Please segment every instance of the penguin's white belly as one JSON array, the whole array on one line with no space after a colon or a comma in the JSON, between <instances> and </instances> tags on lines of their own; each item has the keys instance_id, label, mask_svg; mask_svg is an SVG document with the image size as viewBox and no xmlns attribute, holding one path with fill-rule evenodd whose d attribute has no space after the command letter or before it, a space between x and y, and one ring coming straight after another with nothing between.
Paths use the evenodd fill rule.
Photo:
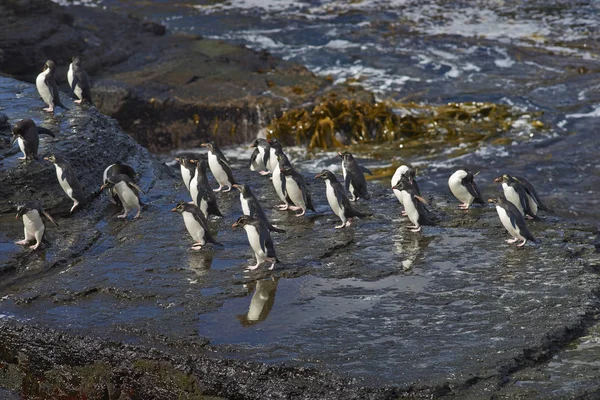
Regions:
<instances>
[{"instance_id":1,"label":"penguin's white belly","mask_svg":"<svg viewBox=\"0 0 600 400\"><path fill-rule=\"evenodd\" d=\"M534 216L537 215L538 210L538 206L536 202L533 197L528 194L527 193L528 204L530 209Z\"/></svg>"},{"instance_id":2,"label":"penguin's white belly","mask_svg":"<svg viewBox=\"0 0 600 400\"><path fill-rule=\"evenodd\" d=\"M63 171L61 167L57 164L55 164L57 177L60 184L63 189L68 196L73 200L75 200L73 196L73 190L69 184L66 179L62 179L63 173Z\"/></svg>"},{"instance_id":3,"label":"penguin's white belly","mask_svg":"<svg viewBox=\"0 0 600 400\"><path fill-rule=\"evenodd\" d=\"M506 211L503 207L496 205L496 209L501 221L501 222L507 231L515 238L517 238L521 240L524 240L523 236L520 233L512 224L508 215Z\"/></svg>"},{"instance_id":4,"label":"penguin's white belly","mask_svg":"<svg viewBox=\"0 0 600 400\"><path fill-rule=\"evenodd\" d=\"M118 182L115 186L118 195L123 205L126 209L139 208L139 200L138 198L125 182Z\"/></svg>"},{"instance_id":5,"label":"penguin's white belly","mask_svg":"<svg viewBox=\"0 0 600 400\"><path fill-rule=\"evenodd\" d=\"M115 165L116 164L113 164L109 166L104 170L103 175L103 183L107 183L107 177L109 169Z\"/></svg>"},{"instance_id":6,"label":"penguin's white belly","mask_svg":"<svg viewBox=\"0 0 600 400\"><path fill-rule=\"evenodd\" d=\"M188 212L183 212L183 216L185 225L187 229L194 241L199 242L204 242L204 238L205 232L201 224L197 222L192 214Z\"/></svg>"},{"instance_id":7,"label":"penguin's white belly","mask_svg":"<svg viewBox=\"0 0 600 400\"><path fill-rule=\"evenodd\" d=\"M279 168L279 163L274 149L272 147L270 150L270 154L268 162L268 168L273 174L275 170Z\"/></svg>"},{"instance_id":8,"label":"penguin's white belly","mask_svg":"<svg viewBox=\"0 0 600 400\"><path fill-rule=\"evenodd\" d=\"M466 204L471 205L475 199L469 192L462 184L462 179L456 178L452 176L449 181L449 187L454 196L460 201Z\"/></svg>"},{"instance_id":9,"label":"penguin's white belly","mask_svg":"<svg viewBox=\"0 0 600 400\"><path fill-rule=\"evenodd\" d=\"M297 206L303 209L307 209L304 201L303 194L300 188L296 182L292 177L286 177L286 190L291 201Z\"/></svg>"},{"instance_id":10,"label":"penguin's white belly","mask_svg":"<svg viewBox=\"0 0 600 400\"><path fill-rule=\"evenodd\" d=\"M259 233L254 226L249 225L245 225L244 228L246 231L248 239L250 245L254 251L257 258L259 262L266 258L266 252L262 248L260 241Z\"/></svg>"},{"instance_id":11,"label":"penguin's white belly","mask_svg":"<svg viewBox=\"0 0 600 400\"><path fill-rule=\"evenodd\" d=\"M185 166L180 166L181 173L183 181L187 189L190 190L191 175L190 170L184 167Z\"/></svg>"},{"instance_id":12,"label":"penguin's white belly","mask_svg":"<svg viewBox=\"0 0 600 400\"><path fill-rule=\"evenodd\" d=\"M188 187L192 200L195 205L199 206L201 205L197 204L198 199L197 199L199 191L198 192L197 181L197 176L194 176L189 183L189 187Z\"/></svg>"},{"instance_id":13,"label":"penguin's white belly","mask_svg":"<svg viewBox=\"0 0 600 400\"><path fill-rule=\"evenodd\" d=\"M73 73L73 69L72 62L69 66L68 74L67 75L69 86L71 89L73 85L74 74Z\"/></svg>"},{"instance_id":14,"label":"penguin's white belly","mask_svg":"<svg viewBox=\"0 0 600 400\"><path fill-rule=\"evenodd\" d=\"M250 211L250 207L248 201L244 198L242 194L240 194L240 201L243 213L245 215L251 216Z\"/></svg>"},{"instance_id":15,"label":"penguin's white belly","mask_svg":"<svg viewBox=\"0 0 600 400\"><path fill-rule=\"evenodd\" d=\"M251 168L252 171L263 171L267 169L267 167L264 162L265 151L263 147L259 146L258 147L258 153L259 153L254 163L253 162L253 167L254 169Z\"/></svg>"},{"instance_id":16,"label":"penguin's white belly","mask_svg":"<svg viewBox=\"0 0 600 400\"><path fill-rule=\"evenodd\" d=\"M26 240L30 240L36 238L42 238L45 230L45 226L37 210L32 210L23 215L24 230L25 232Z\"/></svg>"},{"instance_id":17,"label":"penguin's white belly","mask_svg":"<svg viewBox=\"0 0 600 400\"><path fill-rule=\"evenodd\" d=\"M53 99L51 91L45 81L45 77L49 72L49 68L47 70L39 74L36 79L36 86L39 93L42 98L49 106L53 106Z\"/></svg>"},{"instance_id":18,"label":"penguin's white belly","mask_svg":"<svg viewBox=\"0 0 600 400\"><path fill-rule=\"evenodd\" d=\"M396 189L393 190L394 194L400 203L400 204L404 205L403 202L403 197L401 191L400 191Z\"/></svg>"},{"instance_id":19,"label":"penguin's white belly","mask_svg":"<svg viewBox=\"0 0 600 400\"><path fill-rule=\"evenodd\" d=\"M277 168L275 168L272 174L272 181L277 194L282 201L287 202L286 197L283 193L282 188L282 181L281 172L278 166Z\"/></svg>"},{"instance_id":20,"label":"penguin's white belly","mask_svg":"<svg viewBox=\"0 0 600 400\"><path fill-rule=\"evenodd\" d=\"M403 174L408 171L407 167L403 165L404 166L398 167L391 180L391 185L392 187L399 183L400 180ZM403 204L403 196L400 190L394 189L393 191L396 197L401 204Z\"/></svg>"},{"instance_id":21,"label":"penguin's white belly","mask_svg":"<svg viewBox=\"0 0 600 400\"><path fill-rule=\"evenodd\" d=\"M344 219L344 210L343 206L340 206L340 205L335 194L333 186L331 185L329 180L326 180L326 195L330 206L335 214L339 217Z\"/></svg>"},{"instance_id":22,"label":"penguin's white belly","mask_svg":"<svg viewBox=\"0 0 600 400\"><path fill-rule=\"evenodd\" d=\"M19 137L17 139L20 150L22 151L25 156L26 156L25 149L25 143L23 139Z\"/></svg>"},{"instance_id":23,"label":"penguin's white belly","mask_svg":"<svg viewBox=\"0 0 600 400\"><path fill-rule=\"evenodd\" d=\"M405 212L406 212L409 219L416 227L420 226L419 221L419 214L417 209L410 195L407 191L402 191L403 197L403 204L405 208Z\"/></svg>"},{"instance_id":24,"label":"penguin's white belly","mask_svg":"<svg viewBox=\"0 0 600 400\"><path fill-rule=\"evenodd\" d=\"M209 166L213 175L219 184L223 186L227 186L230 184L229 179L225 171L219 163L216 156L213 153L209 152L208 155Z\"/></svg>"},{"instance_id":25,"label":"penguin's white belly","mask_svg":"<svg viewBox=\"0 0 600 400\"><path fill-rule=\"evenodd\" d=\"M502 185L505 197L509 201L515 205L521 214L523 217L524 215L524 211L520 200L519 195L514 188L505 183L502 184Z\"/></svg>"}]
</instances>

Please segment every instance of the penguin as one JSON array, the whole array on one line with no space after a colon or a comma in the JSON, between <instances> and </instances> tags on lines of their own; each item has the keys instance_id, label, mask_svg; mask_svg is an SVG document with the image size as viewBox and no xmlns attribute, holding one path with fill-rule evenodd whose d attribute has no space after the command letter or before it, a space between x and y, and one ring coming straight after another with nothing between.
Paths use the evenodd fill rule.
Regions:
<instances>
[{"instance_id":1,"label":"penguin","mask_svg":"<svg viewBox=\"0 0 600 400\"><path fill-rule=\"evenodd\" d=\"M50 130L42 127L38 127L32 119L26 118L16 123L12 130L13 135L11 141L11 147L15 141L18 141L19 146L25 157L18 157L19 160L38 160L39 134L44 134L55 138L55 134Z\"/></svg>"},{"instance_id":2,"label":"penguin","mask_svg":"<svg viewBox=\"0 0 600 400\"><path fill-rule=\"evenodd\" d=\"M132 181L135 181L136 175L135 170L131 166L118 162L108 166L103 173L103 185L109 181L107 179L115 176L120 174L124 174L128 176ZM116 191L113 186L113 188L109 189L110 196L109 199L113 204L122 205Z\"/></svg>"},{"instance_id":3,"label":"penguin","mask_svg":"<svg viewBox=\"0 0 600 400\"><path fill-rule=\"evenodd\" d=\"M283 151L281 143L276 139L271 139L269 142L272 150L274 154L270 157L270 161L275 160L276 168L272 170L272 183L278 196L284 203L276 207L281 211L289 209L290 201L286 193L286 181L282 175L281 168L286 166L291 167L291 163L286 155Z\"/></svg>"},{"instance_id":4,"label":"penguin","mask_svg":"<svg viewBox=\"0 0 600 400\"><path fill-rule=\"evenodd\" d=\"M269 158L267 163L267 167L270 172L273 173L279 168L279 161L277 157L278 152L285 155L283 151L283 146L279 140L275 138L267 139L267 142L270 146L270 151ZM287 160L287 155L286 158Z\"/></svg>"},{"instance_id":5,"label":"penguin","mask_svg":"<svg viewBox=\"0 0 600 400\"><path fill-rule=\"evenodd\" d=\"M51 155L43 159L53 163L56 169L56 174L59 182L64 191L74 202L70 212L71 213L79 206L85 202L85 197L77 176L71 165L62 157L58 155Z\"/></svg>"},{"instance_id":6,"label":"penguin","mask_svg":"<svg viewBox=\"0 0 600 400\"><path fill-rule=\"evenodd\" d=\"M250 166L250 171L258 171L262 175L267 175L273 172L268 169L271 153L271 147L267 140L261 138L257 138L250 147L255 149L251 155Z\"/></svg>"},{"instance_id":7,"label":"penguin","mask_svg":"<svg viewBox=\"0 0 600 400\"><path fill-rule=\"evenodd\" d=\"M239 217L237 221L231 226L234 228L241 227L245 229L249 243L254 251L257 261L256 265L248 266L245 270L255 270L262 262L267 261L271 263L269 270L272 270L277 262L279 262L276 255L273 242L268 229L263 222L250 216L243 215Z\"/></svg>"},{"instance_id":8,"label":"penguin","mask_svg":"<svg viewBox=\"0 0 600 400\"><path fill-rule=\"evenodd\" d=\"M315 179L321 179L325 181L326 185L326 196L329 204L333 211L341 220L342 224L334 227L336 229L344 228L350 226L354 217L361 217L362 215L354 210L341 184L332 172L326 169L315 175Z\"/></svg>"},{"instance_id":9,"label":"penguin","mask_svg":"<svg viewBox=\"0 0 600 400\"><path fill-rule=\"evenodd\" d=\"M514 176L512 177L521 184L525 190L528 196L530 207L533 211L534 207L533 202L538 209L545 211L550 211L541 200L538 195L533 185L523 177Z\"/></svg>"},{"instance_id":10,"label":"penguin","mask_svg":"<svg viewBox=\"0 0 600 400\"><path fill-rule=\"evenodd\" d=\"M115 189L123 207L123 214L117 216L117 218L126 218L130 210L134 209L138 210L136 214L133 218L136 219L140 217L141 209L140 192L144 193L142 189L137 185L133 181L130 177L125 174L119 174L119 175L108 177L106 182L100 188L100 192L107 188L114 188Z\"/></svg>"},{"instance_id":11,"label":"penguin","mask_svg":"<svg viewBox=\"0 0 600 400\"><path fill-rule=\"evenodd\" d=\"M91 94L91 89L88 76L83 67L81 57L77 56L73 56L67 75L69 86L74 95L79 99L73 101L79 105L83 102L88 102L93 105Z\"/></svg>"},{"instance_id":12,"label":"penguin","mask_svg":"<svg viewBox=\"0 0 600 400\"><path fill-rule=\"evenodd\" d=\"M189 233L195 242L190 249L194 250L200 250L206 243L210 243L221 246L223 245L216 241L211 234L208 228L208 221L198 206L181 201L170 211L180 213L183 217L185 225Z\"/></svg>"},{"instance_id":13,"label":"penguin","mask_svg":"<svg viewBox=\"0 0 600 400\"><path fill-rule=\"evenodd\" d=\"M427 202L415 193L415 192L406 176L402 176L398 184L391 188L401 191L403 196L403 202L406 213L409 219L415 226L410 229L412 232L416 232L420 231L423 225L433 225L432 221L428 218L427 212L423 205Z\"/></svg>"},{"instance_id":14,"label":"penguin","mask_svg":"<svg viewBox=\"0 0 600 400\"><path fill-rule=\"evenodd\" d=\"M268 279L258 280L255 285L254 292L251 299L248 311L246 314L238 315L237 318L243 326L252 326L265 320L268 316L273 307L279 278L272 277Z\"/></svg>"},{"instance_id":15,"label":"penguin","mask_svg":"<svg viewBox=\"0 0 600 400\"><path fill-rule=\"evenodd\" d=\"M55 80L56 68L55 63L49 59L44 66L44 70L36 77L36 87L41 97L49 107L43 110L49 112L54 112L54 107L58 106L68 111L68 108L63 105L60 99L58 88Z\"/></svg>"},{"instance_id":16,"label":"penguin","mask_svg":"<svg viewBox=\"0 0 600 400\"><path fill-rule=\"evenodd\" d=\"M357 201L360 197L369 200L370 196L368 192L366 180L364 176L365 173L372 175L372 172L366 168L358 165L350 152L346 151L342 153L338 153L341 158L342 156L342 168L344 180L344 186L346 190L351 196L350 201Z\"/></svg>"},{"instance_id":17,"label":"penguin","mask_svg":"<svg viewBox=\"0 0 600 400\"><path fill-rule=\"evenodd\" d=\"M417 182L415 178L416 172L414 168L404 165L402 165L397 168L391 180L391 185L392 189L395 185L397 185L403 175L407 176L409 180L416 195L421 196L421 193ZM395 189L392 191L402 206L403 204L403 196L401 191ZM402 215L406 217L406 211L402 210Z\"/></svg>"},{"instance_id":18,"label":"penguin","mask_svg":"<svg viewBox=\"0 0 600 400\"><path fill-rule=\"evenodd\" d=\"M480 204L485 204L482 198L479 190L474 180L474 175L464 170L459 169L450 176L448 183L450 189L452 193L458 200L462 202L458 207L464 210L468 210L469 208L474 202Z\"/></svg>"},{"instance_id":19,"label":"penguin","mask_svg":"<svg viewBox=\"0 0 600 400\"><path fill-rule=\"evenodd\" d=\"M500 196L496 199L489 199L488 202L494 204L503 226L511 235L514 239L507 239L506 243L514 243L520 240L524 241L516 246L518 247L523 247L528 240L536 242L536 240L527 228L523 217L521 213L513 203L504 198L504 196Z\"/></svg>"},{"instance_id":20,"label":"penguin","mask_svg":"<svg viewBox=\"0 0 600 400\"><path fill-rule=\"evenodd\" d=\"M206 218L210 215L213 215L223 217L222 213L220 212L214 192L211 188L207 176L207 162L202 159L197 160L189 160L190 163L196 165L193 178L190 183L190 195L191 193L193 203L199 207Z\"/></svg>"},{"instance_id":21,"label":"penguin","mask_svg":"<svg viewBox=\"0 0 600 400\"><path fill-rule=\"evenodd\" d=\"M45 240L44 236L46 228L44 217L58 227L58 224L42 207L38 201L30 201L23 204L18 205L17 209L16 220L18 220L21 216L23 219L25 239L21 240L14 243L18 245L26 245L35 239L36 243L29 248L36 250Z\"/></svg>"},{"instance_id":22,"label":"penguin","mask_svg":"<svg viewBox=\"0 0 600 400\"><path fill-rule=\"evenodd\" d=\"M211 172L219 184L219 188L213 190L217 192L220 191L227 185L228 189L222 191L228 192L232 189L232 185L236 183L231 169L225 157L218 146L214 142L201 143L201 147L207 147L208 151L208 161Z\"/></svg>"},{"instance_id":23,"label":"penguin","mask_svg":"<svg viewBox=\"0 0 600 400\"><path fill-rule=\"evenodd\" d=\"M179 163L180 167L180 171L182 176L183 181L188 191L190 191L190 183L192 179L195 175L196 166L189 161L191 160L186 157L179 157L174 160Z\"/></svg>"},{"instance_id":24,"label":"penguin","mask_svg":"<svg viewBox=\"0 0 600 400\"><path fill-rule=\"evenodd\" d=\"M232 186L240 191L240 201L244 215L250 216L255 218L263 222L271 232L285 233L285 230L274 227L269 221L265 213L260 204L248 185L235 184Z\"/></svg>"},{"instance_id":25,"label":"penguin","mask_svg":"<svg viewBox=\"0 0 600 400\"><path fill-rule=\"evenodd\" d=\"M523 217L530 219L536 219L538 208L536 201L529 201L529 196L521 183L508 174L504 174L494 179L494 182L502 184L503 192L506 199L516 207Z\"/></svg>"},{"instance_id":26,"label":"penguin","mask_svg":"<svg viewBox=\"0 0 600 400\"><path fill-rule=\"evenodd\" d=\"M280 170L285 180L285 188L286 194L289 199L294 205L289 205L289 209L294 210L301 210L301 213L295 215L298 217L305 215L307 209L310 210L315 211L311 198L302 175L296 171L290 166L285 166Z\"/></svg>"}]
</instances>

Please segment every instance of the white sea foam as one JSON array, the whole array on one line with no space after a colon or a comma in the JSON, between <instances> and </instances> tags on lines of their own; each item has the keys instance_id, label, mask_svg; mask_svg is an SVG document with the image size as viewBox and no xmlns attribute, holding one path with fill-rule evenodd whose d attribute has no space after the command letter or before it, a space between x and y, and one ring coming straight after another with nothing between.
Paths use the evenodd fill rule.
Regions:
<instances>
[{"instance_id":1,"label":"white sea foam","mask_svg":"<svg viewBox=\"0 0 600 400\"><path fill-rule=\"evenodd\" d=\"M600 104L596 104L598 105L595 105L593 110L587 113L580 113L568 114L567 113L566 118L591 118L600 117Z\"/></svg>"}]
</instances>

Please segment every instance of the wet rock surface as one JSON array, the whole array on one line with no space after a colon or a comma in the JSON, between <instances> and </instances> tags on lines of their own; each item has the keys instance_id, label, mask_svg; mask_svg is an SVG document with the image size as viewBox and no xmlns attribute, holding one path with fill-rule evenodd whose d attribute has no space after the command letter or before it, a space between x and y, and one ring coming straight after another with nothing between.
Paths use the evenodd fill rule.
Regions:
<instances>
[{"instance_id":1,"label":"wet rock surface","mask_svg":"<svg viewBox=\"0 0 600 400\"><path fill-rule=\"evenodd\" d=\"M463 213L445 189L448 169L433 169L424 173L421 188L430 202L436 225L417 235L409 231L387 181L371 181L372 202L359 202L356 207L372 216L357 221L347 230L333 229L339 222L326 204L324 183L313 180L315 165L294 157L293 161L307 178L318 211L302 218L273 209L278 202L268 178L249 172L245 153L229 153L238 181L250 184L266 209L272 223L287 230L286 234L272 234L281 264L273 271L243 272L254 260L244 232L230 229L241 212L238 193L218 193L219 205L226 217L209 221L212 232L224 248L209 246L198 253L188 249L192 243L180 215L169 211L178 200L190 200L176 170L165 167L97 111L67 103L71 110L47 116L33 86L1 77L2 104L11 104L5 111L11 124L26 116L57 132L57 139L43 137L39 153L60 152L77 167L89 204L69 217L70 202L59 186L52 165L43 163L19 164L16 147L1 149L0 182L11 190L2 199L0 246L0 386L37 399L60 395L93 398L191 398L210 395L219 398L390 398L444 396L464 398L553 394L541 384L534 389L521 382L542 381L546 373L567 374L548 361L566 354L561 348L584 335L598 313L597 228L582 222L573 222L559 213L542 215L542 220L529 224L540 243L518 249L503 242L508 237L492 207L479 207ZM114 220L117 209L97 193L104 168L116 160L131 164L140 174L146 207L140 220ZM22 236L22 223L14 220L14 202L37 197L61 225L48 228L49 248L34 253L12 243ZM598 391L591 378L581 387L563 388L558 396L575 396ZM481 191L489 194L495 189L492 170L479 174ZM339 172L339 159L331 158L326 166ZM2 133L5 142L11 136L5 128Z\"/></svg>"}]
</instances>

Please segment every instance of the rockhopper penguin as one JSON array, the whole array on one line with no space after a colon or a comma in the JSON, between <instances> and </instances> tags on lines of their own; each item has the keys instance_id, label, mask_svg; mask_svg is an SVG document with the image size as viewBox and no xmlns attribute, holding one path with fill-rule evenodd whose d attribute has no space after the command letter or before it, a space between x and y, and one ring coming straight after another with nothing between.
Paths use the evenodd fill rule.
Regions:
<instances>
[{"instance_id":1,"label":"rockhopper penguin","mask_svg":"<svg viewBox=\"0 0 600 400\"><path fill-rule=\"evenodd\" d=\"M245 229L249 243L254 251L257 261L256 265L249 266L245 269L250 270L255 270L262 262L267 261L271 263L269 270L272 270L277 262L279 262L276 255L273 242L268 229L262 221L243 214L231 227L234 228L241 227Z\"/></svg>"},{"instance_id":2,"label":"rockhopper penguin","mask_svg":"<svg viewBox=\"0 0 600 400\"><path fill-rule=\"evenodd\" d=\"M520 212L515 205L508 201L502 196L500 196L496 199L489 199L488 202L494 204L502 224L512 237L514 238L506 240L507 243L514 243L520 240L524 241L516 246L520 247L524 246L527 240L536 241L536 240L527 228L525 222L525 220Z\"/></svg>"},{"instance_id":3,"label":"rockhopper penguin","mask_svg":"<svg viewBox=\"0 0 600 400\"><path fill-rule=\"evenodd\" d=\"M301 210L301 213L295 215L298 217L305 215L307 209L310 210L315 211L310 194L308 191L305 181L301 174L296 171L290 166L285 166L279 170L281 170L282 177L285 181L285 192L287 197L294 205L290 205L288 209L295 210Z\"/></svg>"},{"instance_id":4,"label":"rockhopper penguin","mask_svg":"<svg viewBox=\"0 0 600 400\"><path fill-rule=\"evenodd\" d=\"M42 127L38 127L32 119L26 118L16 123L12 130L13 135L11 141L11 147L16 140L25 157L19 157L19 160L38 160L39 134L44 134L53 137L55 137L54 133L50 130Z\"/></svg>"},{"instance_id":5,"label":"rockhopper penguin","mask_svg":"<svg viewBox=\"0 0 600 400\"><path fill-rule=\"evenodd\" d=\"M208 223L202 211L196 205L187 203L181 200L171 211L180 213L183 217L185 225L189 233L195 242L191 248L193 250L199 250L207 243L223 246L215 240L208 229Z\"/></svg>"},{"instance_id":6,"label":"rockhopper penguin","mask_svg":"<svg viewBox=\"0 0 600 400\"><path fill-rule=\"evenodd\" d=\"M285 233L285 230L274 227L269 221L262 207L248 185L235 184L232 186L240 191L240 201L241 205L244 215L250 216L260 220L268 227L269 231L274 232Z\"/></svg>"},{"instance_id":7,"label":"rockhopper penguin","mask_svg":"<svg viewBox=\"0 0 600 400\"><path fill-rule=\"evenodd\" d=\"M262 175L267 175L272 172L268 169L271 152L271 147L267 140L261 138L257 138L250 147L255 149L251 155L250 166L250 171L258 171Z\"/></svg>"},{"instance_id":8,"label":"rockhopper penguin","mask_svg":"<svg viewBox=\"0 0 600 400\"><path fill-rule=\"evenodd\" d=\"M81 57L77 56L74 56L70 65L67 76L69 85L73 94L79 99L73 102L80 104L83 102L87 102L92 104L91 89L88 76L83 67Z\"/></svg>"},{"instance_id":9,"label":"rockhopper penguin","mask_svg":"<svg viewBox=\"0 0 600 400\"><path fill-rule=\"evenodd\" d=\"M464 210L468 210L473 203L474 202L480 204L485 204L482 198L478 188L474 180L474 175L464 170L460 169L453 173L448 180L449 187L452 193L458 200L462 202L458 207Z\"/></svg>"},{"instance_id":10,"label":"rockhopper penguin","mask_svg":"<svg viewBox=\"0 0 600 400\"><path fill-rule=\"evenodd\" d=\"M107 182L100 187L100 191L109 188L114 188L120 200L123 207L123 214L117 216L117 218L126 218L130 210L134 209L138 211L134 217L134 219L140 218L141 209L140 192L144 193L142 189L137 185L133 181L130 177L124 174L120 174L112 177L107 178Z\"/></svg>"},{"instance_id":11,"label":"rockhopper penguin","mask_svg":"<svg viewBox=\"0 0 600 400\"><path fill-rule=\"evenodd\" d=\"M232 185L236 183L233 177L232 171L225 157L218 146L212 142L207 143L202 143L201 146L208 148L208 161L211 172L219 184L219 188L213 190L219 192L225 187L229 187L223 192L231 191Z\"/></svg>"},{"instance_id":12,"label":"rockhopper penguin","mask_svg":"<svg viewBox=\"0 0 600 400\"><path fill-rule=\"evenodd\" d=\"M326 185L326 196L329 204L333 211L341 220L342 224L334 227L337 229L342 228L352 225L352 218L363 216L354 210L341 184L330 170L324 170L315 176L315 179L321 179L325 181Z\"/></svg>"},{"instance_id":13,"label":"rockhopper penguin","mask_svg":"<svg viewBox=\"0 0 600 400\"><path fill-rule=\"evenodd\" d=\"M206 218L207 218L211 215L222 217L223 215L219 209L216 197L214 192L211 188L207 176L207 162L203 159L198 160L189 160L189 163L197 165L196 166L193 177L190 182L190 192L193 203L198 206Z\"/></svg>"},{"instance_id":14,"label":"rockhopper penguin","mask_svg":"<svg viewBox=\"0 0 600 400\"><path fill-rule=\"evenodd\" d=\"M57 178L63 190L74 202L74 204L70 210L71 214L77 207L85 202L85 197L77 176L77 175L72 167L65 159L58 155L50 155L43 159L52 162L55 166Z\"/></svg>"},{"instance_id":15,"label":"rockhopper penguin","mask_svg":"<svg viewBox=\"0 0 600 400\"><path fill-rule=\"evenodd\" d=\"M414 225L410 230L413 232L421 231L422 225L433 225L432 221L429 218L423 205L427 202L415 193L414 189L406 176L402 176L398 184L391 188L402 192L403 202L407 216Z\"/></svg>"},{"instance_id":16,"label":"rockhopper penguin","mask_svg":"<svg viewBox=\"0 0 600 400\"><path fill-rule=\"evenodd\" d=\"M368 200L370 199L367 187L367 183L364 174L366 173L372 176L372 172L366 168L358 165L358 164L350 152L346 151L342 153L338 153L341 158L342 156L342 168L344 180L344 186L347 192L351 196L350 200L355 201L361 198Z\"/></svg>"},{"instance_id":17,"label":"rockhopper penguin","mask_svg":"<svg viewBox=\"0 0 600 400\"><path fill-rule=\"evenodd\" d=\"M33 245L29 247L35 251L45 240L44 236L46 228L44 218L58 226L58 224L42 207L38 201L31 201L18 205L16 219L23 217L24 231L25 238L14 243L18 245L25 245L34 240L37 242Z\"/></svg>"},{"instance_id":18,"label":"rockhopper penguin","mask_svg":"<svg viewBox=\"0 0 600 400\"><path fill-rule=\"evenodd\" d=\"M60 99L58 88L55 80L56 68L54 61L48 60L44 66L44 70L36 77L36 87L41 97L48 106L48 108L44 108L44 111L53 112L55 105L67 110L69 109L63 105Z\"/></svg>"}]
</instances>

